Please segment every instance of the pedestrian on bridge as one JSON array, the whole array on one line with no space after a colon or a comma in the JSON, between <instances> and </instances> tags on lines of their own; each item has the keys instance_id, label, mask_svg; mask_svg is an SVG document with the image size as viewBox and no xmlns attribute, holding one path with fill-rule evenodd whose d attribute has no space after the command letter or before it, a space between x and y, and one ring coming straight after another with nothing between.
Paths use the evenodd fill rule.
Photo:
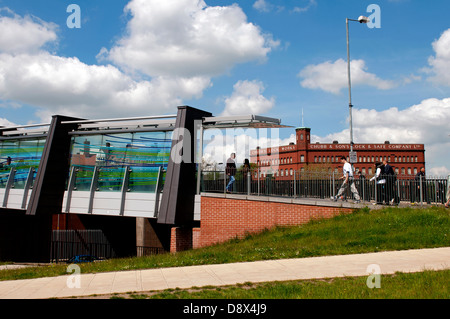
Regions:
<instances>
[{"instance_id":1,"label":"pedestrian on bridge","mask_svg":"<svg viewBox=\"0 0 450 319\"><path fill-rule=\"evenodd\" d=\"M351 164L347 162L346 158L343 155L341 158L341 162L343 165L343 176L339 179L344 179L344 180L340 188L338 194L332 199L336 201L341 197L344 192L349 186L350 184L350 189L355 199L355 203L360 203L360 197L355 185L354 180L353 173L353 169Z\"/></svg>"}]
</instances>

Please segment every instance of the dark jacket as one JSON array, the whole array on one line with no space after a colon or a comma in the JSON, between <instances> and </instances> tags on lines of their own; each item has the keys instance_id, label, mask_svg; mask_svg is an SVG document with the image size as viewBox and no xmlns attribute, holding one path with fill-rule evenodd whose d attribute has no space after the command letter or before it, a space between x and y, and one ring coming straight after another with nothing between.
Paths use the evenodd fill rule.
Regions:
<instances>
[{"instance_id":1,"label":"dark jacket","mask_svg":"<svg viewBox=\"0 0 450 319\"><path fill-rule=\"evenodd\" d=\"M229 160L231 159L227 160L226 169L226 174L232 176L234 176L236 172L236 165L234 160Z\"/></svg>"}]
</instances>

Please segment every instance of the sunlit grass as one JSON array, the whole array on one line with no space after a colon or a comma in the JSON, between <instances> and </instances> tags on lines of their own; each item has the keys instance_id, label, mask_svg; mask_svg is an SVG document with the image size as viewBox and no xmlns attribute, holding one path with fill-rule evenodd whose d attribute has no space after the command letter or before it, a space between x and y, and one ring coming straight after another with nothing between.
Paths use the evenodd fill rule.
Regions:
<instances>
[{"instance_id":1,"label":"sunlit grass","mask_svg":"<svg viewBox=\"0 0 450 319\"><path fill-rule=\"evenodd\" d=\"M82 273L89 273L128 270L224 263L275 259L352 254L396 250L400 250L441 247L450 247L450 212L442 208L433 207L428 209L406 208L387 208L380 210L361 209L351 214L342 215L329 219L315 220L305 225L294 227L280 227L257 234L249 235L243 239L234 239L224 243L200 249L181 252L174 254L168 253L143 257L113 259L100 262L80 264ZM67 264L54 264L48 266L6 270L0 271L0 280L22 279L63 275L67 274Z\"/></svg>"},{"instance_id":2,"label":"sunlit grass","mask_svg":"<svg viewBox=\"0 0 450 319\"><path fill-rule=\"evenodd\" d=\"M138 299L150 298L155 299L448 299L450 295L450 270L441 271L427 271L415 273L397 273L393 275L381 275L379 288L369 288L366 282L368 277L350 277L319 280L307 280L263 283L231 286L227 287L174 290L168 290L161 292L126 296L123 298Z\"/></svg>"}]
</instances>

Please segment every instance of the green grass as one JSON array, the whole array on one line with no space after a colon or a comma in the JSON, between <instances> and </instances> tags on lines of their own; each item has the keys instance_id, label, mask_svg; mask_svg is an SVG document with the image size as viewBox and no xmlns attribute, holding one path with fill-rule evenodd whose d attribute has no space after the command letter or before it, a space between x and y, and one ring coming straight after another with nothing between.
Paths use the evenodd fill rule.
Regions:
<instances>
[{"instance_id":1,"label":"green grass","mask_svg":"<svg viewBox=\"0 0 450 319\"><path fill-rule=\"evenodd\" d=\"M366 283L368 277L350 277L319 280L308 280L277 282L270 282L254 284L250 283L224 287L206 287L194 289L188 289L166 290L162 292L153 292L134 294L133 293L117 295L111 298L136 299L448 299L450 294L450 269L441 271L427 271L416 273L397 273L393 275L381 275L379 288L369 288Z\"/></svg>"},{"instance_id":2,"label":"green grass","mask_svg":"<svg viewBox=\"0 0 450 319\"><path fill-rule=\"evenodd\" d=\"M450 247L450 211L443 208L433 207L424 209L412 208L387 208L380 210L361 209L351 214L343 215L330 219L315 220L306 225L295 227L280 227L257 234L249 235L244 239L240 240L236 239L209 247L172 254L168 253L146 257L115 259L95 263L81 264L81 272L85 273L182 266L250 261L286 258L297 258L318 256L350 254L396 250L442 247ZM67 265L58 264L49 266L0 271L0 280L10 280L65 275Z\"/></svg>"}]
</instances>

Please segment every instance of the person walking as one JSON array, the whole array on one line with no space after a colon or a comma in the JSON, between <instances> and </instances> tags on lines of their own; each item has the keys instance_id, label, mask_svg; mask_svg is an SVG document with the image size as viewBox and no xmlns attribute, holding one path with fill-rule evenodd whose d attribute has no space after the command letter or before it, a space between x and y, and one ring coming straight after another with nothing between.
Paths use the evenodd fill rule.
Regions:
<instances>
[{"instance_id":1,"label":"person walking","mask_svg":"<svg viewBox=\"0 0 450 319\"><path fill-rule=\"evenodd\" d=\"M384 170L384 165L381 163L375 163L376 170L375 175L369 180L371 181L375 181L375 194L376 204L380 204L379 205L383 204L384 189L386 181L382 173Z\"/></svg>"},{"instance_id":2,"label":"person walking","mask_svg":"<svg viewBox=\"0 0 450 319\"><path fill-rule=\"evenodd\" d=\"M395 173L392 167L388 164L386 160L383 160L384 170L383 174L384 174L386 180L385 189L385 202L387 205L392 204L398 204L398 202L396 194L395 184L396 180Z\"/></svg>"},{"instance_id":3,"label":"person walking","mask_svg":"<svg viewBox=\"0 0 450 319\"><path fill-rule=\"evenodd\" d=\"M228 177L229 175L229 182L227 186L226 187L226 191L227 193L231 193L233 185L235 181L236 165L235 159L236 155L235 153L231 153L230 158L227 159L226 168L226 173Z\"/></svg>"},{"instance_id":4,"label":"person walking","mask_svg":"<svg viewBox=\"0 0 450 319\"><path fill-rule=\"evenodd\" d=\"M343 155L341 158L341 162L343 165L343 176L339 179L344 179L344 180L339 190L337 195L332 200L337 201L342 195L349 185L350 185L350 189L355 199L355 203L360 203L360 197L355 185L353 175L353 171L352 166L351 164L347 162L346 158Z\"/></svg>"}]
</instances>

